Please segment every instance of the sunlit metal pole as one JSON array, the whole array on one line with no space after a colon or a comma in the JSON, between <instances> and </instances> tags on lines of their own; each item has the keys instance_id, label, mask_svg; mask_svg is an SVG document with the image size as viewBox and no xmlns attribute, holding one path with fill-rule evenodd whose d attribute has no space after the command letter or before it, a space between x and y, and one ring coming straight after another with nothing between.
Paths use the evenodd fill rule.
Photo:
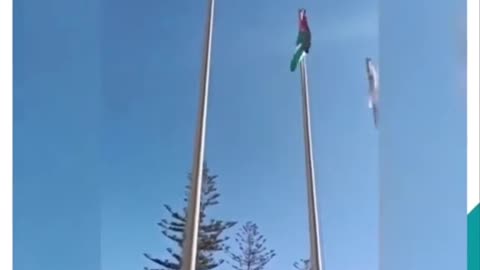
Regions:
<instances>
[{"instance_id":1,"label":"sunlit metal pole","mask_svg":"<svg viewBox=\"0 0 480 270\"><path fill-rule=\"evenodd\" d=\"M311 270L323 270L323 265L321 245L321 238L320 236L317 212L316 193L315 182L314 161L313 156L311 132L310 115L309 96L307 71L306 56L301 63L301 79L303 114L304 131L305 147L306 169L307 183L308 205L309 229L310 247L310 264Z\"/></svg>"},{"instance_id":2,"label":"sunlit metal pole","mask_svg":"<svg viewBox=\"0 0 480 270\"><path fill-rule=\"evenodd\" d=\"M198 116L197 129L194 143L195 147L193 159L191 186L188 209L187 210L186 225L184 233L184 239L182 251L182 257L181 270L195 270L196 266L198 236L200 215L200 207L202 186L205 139L207 119L208 95L209 86L210 66L213 26L215 0L209 0L208 12L207 19L203 60L203 69L202 73Z\"/></svg>"}]
</instances>

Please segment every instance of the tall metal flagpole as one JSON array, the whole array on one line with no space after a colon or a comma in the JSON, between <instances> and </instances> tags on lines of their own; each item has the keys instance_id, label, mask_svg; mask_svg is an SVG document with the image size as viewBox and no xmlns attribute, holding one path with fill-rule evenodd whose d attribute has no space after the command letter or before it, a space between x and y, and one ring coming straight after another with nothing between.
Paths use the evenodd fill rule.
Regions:
<instances>
[{"instance_id":1,"label":"tall metal flagpole","mask_svg":"<svg viewBox=\"0 0 480 270\"><path fill-rule=\"evenodd\" d=\"M306 58L305 56L301 63L301 83L303 102L303 117L304 129L305 149L306 167L307 183L309 223L310 247L310 262L311 270L323 270L323 265L321 245L321 240L318 225L315 180L314 165L311 133L310 114L309 97L308 82Z\"/></svg>"},{"instance_id":2,"label":"tall metal flagpole","mask_svg":"<svg viewBox=\"0 0 480 270\"><path fill-rule=\"evenodd\" d=\"M196 270L197 247L200 215L200 208L202 185L206 127L207 119L208 92L209 88L210 64L213 28L215 0L209 0L205 37L205 43L203 59L203 68L201 80L202 82L200 93L197 129L194 143L195 147L193 159L191 186L188 209L187 210L186 225L184 233L184 239L182 251L182 257L181 270Z\"/></svg>"}]
</instances>

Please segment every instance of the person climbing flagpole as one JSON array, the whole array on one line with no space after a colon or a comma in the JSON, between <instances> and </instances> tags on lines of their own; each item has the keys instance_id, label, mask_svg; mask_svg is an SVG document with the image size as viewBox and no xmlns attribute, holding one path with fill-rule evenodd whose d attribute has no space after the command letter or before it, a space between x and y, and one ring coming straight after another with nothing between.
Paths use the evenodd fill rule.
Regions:
<instances>
[{"instance_id":1,"label":"person climbing flagpole","mask_svg":"<svg viewBox=\"0 0 480 270\"><path fill-rule=\"evenodd\" d=\"M210 66L211 53L213 29L215 0L209 0L205 37L205 43L203 59L203 68L201 76L201 85L199 103L199 107L197 123L197 129L194 143L195 147L194 151L191 182L191 188L188 205L182 250L181 270L196 270L196 265L198 236L200 216L200 208L203 172L205 141L207 119L208 97L209 88Z\"/></svg>"},{"instance_id":2,"label":"person climbing flagpole","mask_svg":"<svg viewBox=\"0 0 480 270\"><path fill-rule=\"evenodd\" d=\"M323 265L321 245L321 241L317 211L315 176L311 130L310 117L309 92L307 67L306 60L306 56L309 52L311 44L311 33L309 28L305 9L299 9L299 31L297 40L295 53L291 61L290 68L292 72L296 70L299 63L300 65L302 99L305 148L306 169L307 183L308 210L309 224L310 252L310 262L311 270L323 270Z\"/></svg>"}]
</instances>

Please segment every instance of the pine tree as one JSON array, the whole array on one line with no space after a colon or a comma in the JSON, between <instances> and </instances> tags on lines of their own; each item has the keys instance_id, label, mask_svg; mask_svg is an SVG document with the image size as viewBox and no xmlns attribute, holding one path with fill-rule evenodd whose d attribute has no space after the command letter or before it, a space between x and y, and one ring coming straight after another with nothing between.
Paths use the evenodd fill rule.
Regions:
<instances>
[{"instance_id":1,"label":"pine tree","mask_svg":"<svg viewBox=\"0 0 480 270\"><path fill-rule=\"evenodd\" d=\"M227 251L234 263L229 263L237 270L262 270L271 259L276 255L274 250L269 250L265 247L266 239L259 232L258 227L255 223L247 222L236 235L236 239L235 240L238 245L240 254L236 254L227 249Z\"/></svg>"},{"instance_id":2,"label":"pine tree","mask_svg":"<svg viewBox=\"0 0 480 270\"><path fill-rule=\"evenodd\" d=\"M223 263L223 259L214 258L214 254L226 250L227 246L224 244L229 238L222 235L228 229L234 226L236 222L213 219L207 220L209 207L219 204L220 193L217 191L216 184L217 175L210 175L208 168L205 163L203 173L202 194L200 208L200 223L198 241L197 270L210 270L215 268ZM162 229L162 234L175 243L177 248L175 251L171 248L167 248L167 250L174 260L153 258L148 254L144 254L145 257L160 266L154 270L179 270L182 262L181 253L184 235L183 234L186 223L186 207L184 207L182 212L175 211L168 205L164 205L171 219L164 219L158 224ZM186 185L186 196L183 201L188 205L188 198L190 191L190 186ZM191 179L191 174L188 178ZM145 270L150 269L146 267Z\"/></svg>"},{"instance_id":3,"label":"pine tree","mask_svg":"<svg viewBox=\"0 0 480 270\"><path fill-rule=\"evenodd\" d=\"M296 262L295 261L294 266L297 270L310 270L310 260L308 259L302 259L298 262Z\"/></svg>"}]
</instances>

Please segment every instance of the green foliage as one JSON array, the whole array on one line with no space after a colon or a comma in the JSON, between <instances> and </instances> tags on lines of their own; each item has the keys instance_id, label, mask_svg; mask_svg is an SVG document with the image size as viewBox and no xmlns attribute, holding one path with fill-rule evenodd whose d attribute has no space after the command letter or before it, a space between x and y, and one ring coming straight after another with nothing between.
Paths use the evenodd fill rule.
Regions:
<instances>
[{"instance_id":1,"label":"green foliage","mask_svg":"<svg viewBox=\"0 0 480 270\"><path fill-rule=\"evenodd\" d=\"M310 260L306 259L302 259L298 262L296 262L295 261L294 266L297 270L309 270L310 268Z\"/></svg>"},{"instance_id":2,"label":"green foliage","mask_svg":"<svg viewBox=\"0 0 480 270\"><path fill-rule=\"evenodd\" d=\"M237 254L227 250L233 262L231 264L235 270L262 270L275 255L275 250L267 250L266 245L266 240L263 235L261 235L256 224L251 222L247 222L236 235L236 239L235 240L238 245L239 253Z\"/></svg>"},{"instance_id":3,"label":"green foliage","mask_svg":"<svg viewBox=\"0 0 480 270\"><path fill-rule=\"evenodd\" d=\"M210 270L216 268L224 262L222 259L215 258L214 255L227 249L225 243L229 238L223 236L225 231L234 226L236 222L213 219L207 219L208 215L208 210L211 206L218 205L220 194L217 190L216 185L217 175L210 175L208 167L205 164L203 172L202 195L200 207L200 223L198 243L197 270ZM153 269L145 268L145 270L179 270L182 262L181 253L184 235L183 233L186 223L186 206L181 212L175 211L168 205L163 205L169 214L169 219L164 219L157 224L162 228L162 234L167 238L174 242L177 248L175 252L172 248L166 248L173 260L165 259L160 259L152 257L148 254L143 254L147 258L159 266ZM186 186L186 196L183 202L188 203L188 196L190 192L190 186ZM192 179L190 174L189 179Z\"/></svg>"}]
</instances>

